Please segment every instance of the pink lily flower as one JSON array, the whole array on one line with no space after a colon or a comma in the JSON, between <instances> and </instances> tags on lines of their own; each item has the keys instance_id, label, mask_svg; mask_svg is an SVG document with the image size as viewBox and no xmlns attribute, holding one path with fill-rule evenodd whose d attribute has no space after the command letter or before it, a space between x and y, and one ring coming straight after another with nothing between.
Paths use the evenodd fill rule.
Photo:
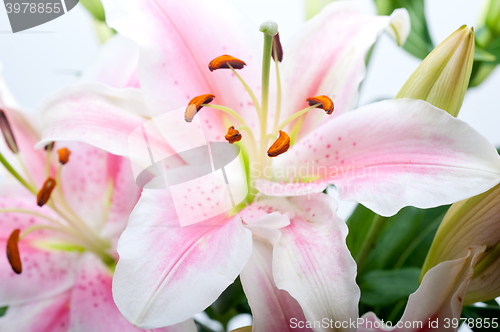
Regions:
<instances>
[{"instance_id":1,"label":"pink lily flower","mask_svg":"<svg viewBox=\"0 0 500 332\"><path fill-rule=\"evenodd\" d=\"M325 195L317 194L331 182L341 189L341 198L358 201L382 215L393 215L403 206L412 205L424 208L450 203L489 189L500 181L500 160L494 147L468 125L423 101L411 100L383 101L354 110L359 85L365 74L365 56L381 32L388 27L404 42L409 30L406 11L397 11L390 17L372 16L351 2L334 2L307 23L289 45L285 44L281 78L282 87L268 92L269 62L264 61L264 78L260 84L256 72L261 51L255 38L257 34L243 26L244 19L223 1L171 1L103 0L109 25L139 45L138 76L141 89L117 89L101 84L87 83L64 89L46 100L43 109L43 138L39 147L56 138L83 141L115 154L135 158L129 151L128 141L131 133L152 116L185 106L198 96L204 109L192 116L200 117L207 141L214 141L235 140L240 137L226 128L233 126L243 137L239 144L260 173L252 172L250 183L256 183L263 194L312 195L291 198L259 196L252 190L239 213L224 214L187 227L180 227L170 189L145 189L117 246L120 257L113 280L113 295L119 309L134 325L150 328L176 324L207 308L239 274L254 315L253 331L281 331L291 329L288 324L291 318L315 321L327 317L341 322L357 316L359 289L355 282L356 266L345 244L346 226L336 215L336 202ZM160 134L149 138L150 145L158 150L173 150L167 139L161 137L161 127ZM210 200L210 191L200 187L186 198L186 205L191 199ZM304 176L292 176L288 172L305 166L309 172ZM243 67L242 60L248 67L240 71L218 70L217 66ZM263 56L270 61L272 39L265 37L267 53ZM281 96L270 109L266 102L274 94ZM207 94L213 94L222 106L209 104ZM238 58L231 60L219 57L225 53ZM377 170L376 176L367 175L371 167ZM276 141L268 152L270 136ZM255 96L255 90L263 94L259 101ZM134 74L131 64L124 71ZM277 138L279 129L286 134ZM306 108L309 97L313 106ZM349 326L338 331L352 331Z\"/></svg>"},{"instance_id":2,"label":"pink lily flower","mask_svg":"<svg viewBox=\"0 0 500 332\"><path fill-rule=\"evenodd\" d=\"M4 316L0 317L0 331L140 331L120 313L113 300L111 287L113 271L118 257L116 250L118 238L125 227L128 217L140 195L141 189L135 185L128 160L83 143L73 142L57 142L45 150L34 150L33 146L40 138L40 132L27 122L30 117L17 108L1 76L0 79L0 101L2 132L8 140L6 145L3 139L0 148L1 155L9 165L14 166L14 173L24 182L24 186L1 165L5 178L0 187L0 246L7 250L0 260L0 307L8 307ZM159 329L154 331L197 331L192 319L172 327ZM45 184L48 177L57 183L51 191Z\"/></svg>"}]
</instances>

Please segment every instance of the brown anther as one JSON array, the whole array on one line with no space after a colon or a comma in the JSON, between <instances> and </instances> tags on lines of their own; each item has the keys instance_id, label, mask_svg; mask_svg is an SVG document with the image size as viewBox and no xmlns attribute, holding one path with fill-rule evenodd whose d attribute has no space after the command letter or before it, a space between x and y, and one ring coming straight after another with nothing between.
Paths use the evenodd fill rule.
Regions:
<instances>
[{"instance_id":1,"label":"brown anther","mask_svg":"<svg viewBox=\"0 0 500 332\"><path fill-rule=\"evenodd\" d=\"M56 181L52 178L49 177L45 182L40 190L37 195L37 203L40 207L47 203L56 184Z\"/></svg>"},{"instance_id":2,"label":"brown anther","mask_svg":"<svg viewBox=\"0 0 500 332\"><path fill-rule=\"evenodd\" d=\"M334 104L332 100L328 97L324 95L320 96L312 97L306 99L310 106L315 106L313 105L320 104L315 108L319 108L325 110L326 114L330 115L331 114L333 113L334 109Z\"/></svg>"},{"instance_id":3,"label":"brown anther","mask_svg":"<svg viewBox=\"0 0 500 332\"><path fill-rule=\"evenodd\" d=\"M242 69L246 64L245 62L234 57L229 55L223 55L216 58L211 61L210 62L208 67L211 72L218 69L223 69L223 68L227 69L231 68L227 65L229 64L234 69Z\"/></svg>"},{"instance_id":4,"label":"brown anther","mask_svg":"<svg viewBox=\"0 0 500 332\"><path fill-rule=\"evenodd\" d=\"M20 230L16 228L11 234L8 240L7 245L7 257L10 264L14 272L18 274L21 274L22 270L22 264L18 247L18 245Z\"/></svg>"},{"instance_id":5,"label":"brown anther","mask_svg":"<svg viewBox=\"0 0 500 332\"><path fill-rule=\"evenodd\" d=\"M232 127L229 127L226 136L225 134L225 138L230 144L234 144L233 143L241 140L242 138L242 137L241 133L237 130L236 130L234 126L230 126Z\"/></svg>"},{"instance_id":6,"label":"brown anther","mask_svg":"<svg viewBox=\"0 0 500 332\"><path fill-rule=\"evenodd\" d=\"M188 122L192 122L192 121L194 117L201 108L203 107L202 104L207 104L211 102L212 102L215 97L214 95L210 94L206 94L195 97L189 102L185 112L185 121Z\"/></svg>"},{"instance_id":7,"label":"brown anther","mask_svg":"<svg viewBox=\"0 0 500 332\"><path fill-rule=\"evenodd\" d=\"M274 61L276 61L274 54L276 49L277 58L278 62L282 62L283 58L283 49L280 41L279 32L274 36L273 37L272 52L271 54Z\"/></svg>"},{"instance_id":8,"label":"brown anther","mask_svg":"<svg viewBox=\"0 0 500 332\"><path fill-rule=\"evenodd\" d=\"M58 149L59 161L62 165L66 164L69 160L69 156L70 156L71 152L70 150L66 148Z\"/></svg>"},{"instance_id":9,"label":"brown anther","mask_svg":"<svg viewBox=\"0 0 500 332\"><path fill-rule=\"evenodd\" d=\"M271 146L268 150L267 153L269 157L275 157L286 152L289 149L290 145L290 138L286 132L280 130L279 133L280 134L278 138Z\"/></svg>"},{"instance_id":10,"label":"brown anther","mask_svg":"<svg viewBox=\"0 0 500 332\"><path fill-rule=\"evenodd\" d=\"M54 146L55 142L52 142L48 144L44 147L45 151L49 151L48 152L52 151L52 150Z\"/></svg>"},{"instance_id":11,"label":"brown anther","mask_svg":"<svg viewBox=\"0 0 500 332\"><path fill-rule=\"evenodd\" d=\"M6 143L9 148L14 154L18 154L18 149L16 141L12 130L8 120L4 111L0 109L0 129L2 132Z\"/></svg>"}]
</instances>

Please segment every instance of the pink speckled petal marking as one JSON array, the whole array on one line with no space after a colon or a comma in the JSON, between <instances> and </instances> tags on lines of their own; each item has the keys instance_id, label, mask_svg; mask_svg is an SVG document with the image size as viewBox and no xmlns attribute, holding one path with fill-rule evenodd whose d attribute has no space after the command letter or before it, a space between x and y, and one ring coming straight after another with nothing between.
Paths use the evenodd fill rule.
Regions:
<instances>
[{"instance_id":1,"label":"pink speckled petal marking","mask_svg":"<svg viewBox=\"0 0 500 332\"><path fill-rule=\"evenodd\" d=\"M195 96L209 93L217 96L217 103L233 108L241 115L252 129L256 129L258 124L257 116L250 98L238 80L230 70L209 71L208 65L211 60L223 54L229 54L246 62L249 66L239 72L257 95L259 95L261 38L252 27L244 27L245 18L232 8L232 4L219 0L207 2L190 0L180 2L172 1L142 0L103 0L108 24L125 36L137 42L140 47L139 65L141 69L139 76L142 89L153 116L184 106ZM206 129L208 140L223 141L226 128L223 124L220 112L205 108L200 114Z\"/></svg>"},{"instance_id":2,"label":"pink speckled petal marking","mask_svg":"<svg viewBox=\"0 0 500 332\"><path fill-rule=\"evenodd\" d=\"M81 265L76 282L71 294L70 319L70 329L77 331L85 331L100 332L117 331L130 332L143 330L134 326L120 313L113 300L112 291L112 275L99 259L94 256L87 255ZM187 321L173 326L151 330L157 332L196 332L196 327L192 319Z\"/></svg>"},{"instance_id":3,"label":"pink speckled petal marking","mask_svg":"<svg viewBox=\"0 0 500 332\"><path fill-rule=\"evenodd\" d=\"M288 181L296 176L305 181L312 181L308 185L286 184L284 188L276 189L278 185L261 185L265 194L285 193L289 196L321 191L330 183L335 184L340 193L340 198L359 202L378 213L386 216L394 214L402 207L410 205L425 208L451 203L483 192L500 182L500 159L494 147L486 139L465 123L423 101L403 99L375 103L345 114L324 124L292 146L288 152L275 159L273 168L285 170L277 181Z\"/></svg>"},{"instance_id":4,"label":"pink speckled petal marking","mask_svg":"<svg viewBox=\"0 0 500 332\"><path fill-rule=\"evenodd\" d=\"M453 319L460 319L460 315L466 291L473 274L473 269L486 247L473 247L468 250L467 255L456 260L444 261L428 271L424 277L418 290L410 296L406 309L399 323L401 325L393 329L374 328L380 326L380 320L376 317L374 313L366 313L362 318L364 322L363 326L358 327L358 332L379 331L411 332L424 331L457 331L453 328L446 329L444 323L447 318L451 323ZM437 320L439 324L437 329L429 327L429 321L435 322ZM422 326L420 327L413 322L422 322Z\"/></svg>"},{"instance_id":5,"label":"pink speckled petal marking","mask_svg":"<svg viewBox=\"0 0 500 332\"><path fill-rule=\"evenodd\" d=\"M303 136L312 131L322 123L333 119L338 115L354 109L357 100L359 85L363 79L366 71L365 58L377 38L395 19L399 19L398 32L404 44L409 28L409 17L406 11L388 16L376 16L369 13L366 8L357 3L341 1L332 3L311 19L301 28L298 35L290 39L291 43L284 45L285 56L283 61L284 111L282 116L285 120L290 114L307 107L306 99L313 96L326 95L332 99L335 105L335 110L331 116L318 109L309 112L305 117L299 137Z\"/></svg>"},{"instance_id":6,"label":"pink speckled petal marking","mask_svg":"<svg viewBox=\"0 0 500 332\"><path fill-rule=\"evenodd\" d=\"M152 328L171 325L184 321L209 306L239 274L251 255L251 232L244 227L239 217L214 219L184 227L180 227L169 190L152 190L144 189L142 196L131 215L127 226L118 243L118 252L120 257L113 280L113 294L115 302L124 316L136 326L144 328Z\"/></svg>"}]
</instances>

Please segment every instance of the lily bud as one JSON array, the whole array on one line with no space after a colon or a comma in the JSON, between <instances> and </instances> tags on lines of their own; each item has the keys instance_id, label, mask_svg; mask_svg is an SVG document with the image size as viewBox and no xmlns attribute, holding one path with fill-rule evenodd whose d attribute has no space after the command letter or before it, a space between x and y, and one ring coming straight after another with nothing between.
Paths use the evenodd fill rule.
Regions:
<instances>
[{"instance_id":1,"label":"lily bud","mask_svg":"<svg viewBox=\"0 0 500 332\"><path fill-rule=\"evenodd\" d=\"M490 300L500 296L500 283L498 283L498 275L500 271L500 185L497 186L482 194L453 204L445 216L437 232L422 269L421 277L431 268L444 261L457 259L466 255L468 248L475 246L486 246L486 250L475 267L473 277L469 285L464 301L465 305L477 302Z\"/></svg>"},{"instance_id":2,"label":"lily bud","mask_svg":"<svg viewBox=\"0 0 500 332\"><path fill-rule=\"evenodd\" d=\"M473 28L468 28L464 25L457 30L433 50L423 61L403 86L395 98L408 98L425 100L431 104L446 111L456 117L460 109L468 86L471 73L474 56L474 32Z\"/></svg>"}]
</instances>

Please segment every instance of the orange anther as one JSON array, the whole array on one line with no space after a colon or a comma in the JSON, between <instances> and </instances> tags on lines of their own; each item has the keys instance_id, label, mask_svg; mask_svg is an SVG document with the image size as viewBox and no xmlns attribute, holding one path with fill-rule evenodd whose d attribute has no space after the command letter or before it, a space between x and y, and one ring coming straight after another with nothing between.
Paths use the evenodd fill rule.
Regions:
<instances>
[{"instance_id":1,"label":"orange anther","mask_svg":"<svg viewBox=\"0 0 500 332\"><path fill-rule=\"evenodd\" d=\"M229 65L234 69L242 69L246 64L245 62L234 57L229 55L222 55L210 61L209 66L209 70L212 71L223 68L230 69Z\"/></svg>"},{"instance_id":2,"label":"orange anther","mask_svg":"<svg viewBox=\"0 0 500 332\"><path fill-rule=\"evenodd\" d=\"M289 149L290 145L290 138L286 132L280 130L279 133L280 134L278 138L271 146L268 150L267 153L269 157L275 157L286 152Z\"/></svg>"},{"instance_id":3,"label":"orange anther","mask_svg":"<svg viewBox=\"0 0 500 332\"><path fill-rule=\"evenodd\" d=\"M15 273L20 274L22 271L22 264L18 247L19 236L20 230L16 228L11 234L8 240L7 245L7 257L10 264L12 268Z\"/></svg>"},{"instance_id":4,"label":"orange anther","mask_svg":"<svg viewBox=\"0 0 500 332\"><path fill-rule=\"evenodd\" d=\"M237 130L236 130L234 126L230 126L232 127L229 127L226 136L225 134L225 138L229 143L233 144L233 143L241 140L242 138L242 137L241 133Z\"/></svg>"},{"instance_id":5,"label":"orange anther","mask_svg":"<svg viewBox=\"0 0 500 332\"><path fill-rule=\"evenodd\" d=\"M214 95L210 94L206 94L195 97L189 102L185 112L185 121L187 122L191 122L199 110L203 107L202 104L207 104L211 102L212 102L215 97Z\"/></svg>"},{"instance_id":6,"label":"orange anther","mask_svg":"<svg viewBox=\"0 0 500 332\"><path fill-rule=\"evenodd\" d=\"M37 203L40 207L47 203L56 184L56 181L52 178L49 177L45 182L40 190L37 195Z\"/></svg>"},{"instance_id":7,"label":"orange anther","mask_svg":"<svg viewBox=\"0 0 500 332\"><path fill-rule=\"evenodd\" d=\"M66 148L63 148L58 150L59 157L59 161L62 165L66 164L69 160L69 156L70 156L71 152L70 150Z\"/></svg>"},{"instance_id":8,"label":"orange anther","mask_svg":"<svg viewBox=\"0 0 500 332\"><path fill-rule=\"evenodd\" d=\"M334 104L332 100L328 97L324 95L320 96L312 97L306 99L310 106L314 106L314 105L319 104L321 104L316 107L325 110L326 114L331 115L334 110Z\"/></svg>"}]
</instances>

